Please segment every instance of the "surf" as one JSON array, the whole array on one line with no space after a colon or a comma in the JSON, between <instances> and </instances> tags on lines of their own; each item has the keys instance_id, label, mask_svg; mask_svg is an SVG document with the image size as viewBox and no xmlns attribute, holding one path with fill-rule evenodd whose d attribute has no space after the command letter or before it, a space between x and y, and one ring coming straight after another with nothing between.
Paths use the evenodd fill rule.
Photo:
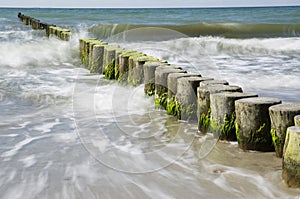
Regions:
<instances>
[{"instance_id":1,"label":"surf","mask_svg":"<svg viewBox=\"0 0 300 199\"><path fill-rule=\"evenodd\" d=\"M259 38L282 37L300 37L300 24L259 24L237 23L211 23L201 22L199 23L183 25L163 25L159 24L155 25L139 24L97 24L90 27L89 31L95 35L100 38L105 38L129 30L140 28L154 27L170 29L176 31L177 31L190 37L209 36L215 36L227 38Z\"/></svg>"}]
</instances>

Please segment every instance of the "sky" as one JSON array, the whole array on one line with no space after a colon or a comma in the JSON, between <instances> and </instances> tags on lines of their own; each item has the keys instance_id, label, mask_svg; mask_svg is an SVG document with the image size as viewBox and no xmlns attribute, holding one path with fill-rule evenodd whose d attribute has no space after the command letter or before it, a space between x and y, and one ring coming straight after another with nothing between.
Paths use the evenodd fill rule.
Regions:
<instances>
[{"instance_id":1,"label":"sky","mask_svg":"<svg viewBox=\"0 0 300 199\"><path fill-rule=\"evenodd\" d=\"M109 7L113 8L126 7L233 7L256 6L283 6L296 5L300 6L300 0L0 0L0 7L90 7L105 8Z\"/></svg>"}]
</instances>

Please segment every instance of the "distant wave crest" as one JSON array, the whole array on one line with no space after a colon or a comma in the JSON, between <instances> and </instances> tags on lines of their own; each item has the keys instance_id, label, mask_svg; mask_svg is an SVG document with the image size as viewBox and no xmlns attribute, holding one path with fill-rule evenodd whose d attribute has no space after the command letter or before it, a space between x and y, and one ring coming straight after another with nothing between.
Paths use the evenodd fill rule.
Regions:
<instances>
[{"instance_id":1,"label":"distant wave crest","mask_svg":"<svg viewBox=\"0 0 300 199\"><path fill-rule=\"evenodd\" d=\"M149 27L154 27L165 28L177 31L187 35L191 37L208 36L216 36L228 38L257 38L290 37L300 37L300 24L256 24L234 23L196 23L198 24L180 25L145 25L123 24L99 24L91 26L88 30L96 36L100 38L104 38L129 30L138 28Z\"/></svg>"}]
</instances>

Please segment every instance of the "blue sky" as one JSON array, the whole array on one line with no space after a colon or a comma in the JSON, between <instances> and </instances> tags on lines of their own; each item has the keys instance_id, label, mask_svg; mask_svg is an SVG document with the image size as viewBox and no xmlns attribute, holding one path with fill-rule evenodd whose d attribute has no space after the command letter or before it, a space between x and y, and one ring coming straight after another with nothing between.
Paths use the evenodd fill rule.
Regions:
<instances>
[{"instance_id":1,"label":"blue sky","mask_svg":"<svg viewBox=\"0 0 300 199\"><path fill-rule=\"evenodd\" d=\"M291 5L300 5L300 0L0 0L0 7L219 7L252 6L268 6Z\"/></svg>"}]
</instances>

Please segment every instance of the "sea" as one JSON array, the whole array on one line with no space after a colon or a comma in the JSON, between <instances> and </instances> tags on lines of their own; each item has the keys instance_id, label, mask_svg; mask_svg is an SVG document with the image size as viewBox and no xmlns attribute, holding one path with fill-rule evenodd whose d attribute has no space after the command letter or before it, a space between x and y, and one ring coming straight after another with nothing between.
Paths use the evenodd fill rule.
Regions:
<instances>
[{"instance_id":1,"label":"sea","mask_svg":"<svg viewBox=\"0 0 300 199\"><path fill-rule=\"evenodd\" d=\"M154 106L154 98L145 96L142 85L135 87L108 80L99 74L92 74L82 66L79 56L79 38L97 38L128 49L133 49L167 61L192 73L199 73L203 76L226 80L232 85L242 86L244 92L256 93L260 96L278 98L285 102L300 102L300 7L258 7L254 8L164 8L115 9L0 8L0 199L58 198L89 198L113 199L120 198L160 198L164 199L199 198L300 198L300 189L288 188L282 179L282 160L276 157L274 152L268 153L240 150L236 142L223 142L215 140L210 133L204 134L197 131L197 124L180 121ZM30 26L25 26L17 17L19 12L47 23L70 29L73 34L69 42L62 41L54 37L46 38L44 30L32 30Z\"/></svg>"}]
</instances>

